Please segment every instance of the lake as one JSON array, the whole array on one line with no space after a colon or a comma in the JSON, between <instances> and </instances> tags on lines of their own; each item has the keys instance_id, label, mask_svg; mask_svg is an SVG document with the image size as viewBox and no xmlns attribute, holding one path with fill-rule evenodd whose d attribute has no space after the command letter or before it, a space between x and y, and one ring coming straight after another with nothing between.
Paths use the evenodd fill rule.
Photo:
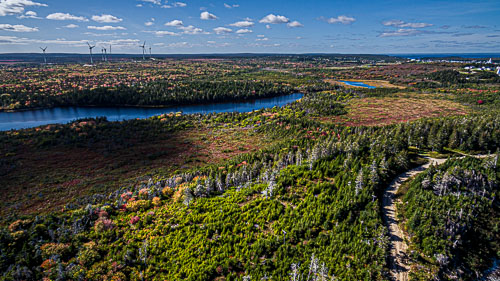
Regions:
<instances>
[{"instance_id":1,"label":"lake","mask_svg":"<svg viewBox=\"0 0 500 281\"><path fill-rule=\"evenodd\" d=\"M172 112L183 112L183 114L194 114L199 113L203 114L229 112L249 112L265 108L280 107L286 105L302 98L302 92L289 95L270 98L265 98L244 102L233 102L192 105L163 108L118 107L62 107L47 109L13 112L0 112L0 131L5 131L13 129L22 129L57 123L67 123L77 119L93 117L105 117L110 121L119 121L140 118L146 118Z\"/></svg>"},{"instance_id":2,"label":"lake","mask_svg":"<svg viewBox=\"0 0 500 281\"><path fill-rule=\"evenodd\" d=\"M351 81L339 81L347 85L352 86L364 87L367 88L372 89L376 88L375 86L371 86L361 82Z\"/></svg>"}]
</instances>

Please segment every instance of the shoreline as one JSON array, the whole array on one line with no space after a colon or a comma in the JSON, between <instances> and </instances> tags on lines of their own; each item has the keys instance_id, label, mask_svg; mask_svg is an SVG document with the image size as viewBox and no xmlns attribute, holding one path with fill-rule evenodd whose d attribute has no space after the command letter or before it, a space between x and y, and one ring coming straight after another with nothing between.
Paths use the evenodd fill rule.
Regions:
<instances>
[{"instance_id":1,"label":"shoreline","mask_svg":"<svg viewBox=\"0 0 500 281\"><path fill-rule=\"evenodd\" d=\"M42 110L61 108L81 107L82 108L131 108L158 109L163 109L179 107L192 106L200 106L210 104L242 103L273 98L282 97L295 94L306 94L306 91L301 92L297 91L292 93L261 97L250 99L237 99L226 101L213 101L206 103L181 104L171 105L133 105L128 104L112 105L70 105L47 107L24 108L18 109L0 109L0 113L11 113Z\"/></svg>"}]
</instances>

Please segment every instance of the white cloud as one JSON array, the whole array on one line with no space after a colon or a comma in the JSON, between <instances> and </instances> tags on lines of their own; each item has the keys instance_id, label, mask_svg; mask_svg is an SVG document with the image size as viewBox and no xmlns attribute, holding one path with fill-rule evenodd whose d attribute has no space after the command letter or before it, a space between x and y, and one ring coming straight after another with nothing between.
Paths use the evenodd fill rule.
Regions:
<instances>
[{"instance_id":1,"label":"white cloud","mask_svg":"<svg viewBox=\"0 0 500 281\"><path fill-rule=\"evenodd\" d=\"M270 25L266 25L266 29L271 29L271 26Z\"/></svg>"},{"instance_id":2,"label":"white cloud","mask_svg":"<svg viewBox=\"0 0 500 281\"><path fill-rule=\"evenodd\" d=\"M268 41L269 39L265 37L261 37L261 38L256 39L256 41Z\"/></svg>"},{"instance_id":3,"label":"white cloud","mask_svg":"<svg viewBox=\"0 0 500 281\"><path fill-rule=\"evenodd\" d=\"M335 18L330 18L326 19L326 22L331 23L329 24L339 23L347 25L347 24L351 24L357 20L355 18L343 15L341 15Z\"/></svg>"},{"instance_id":4,"label":"white cloud","mask_svg":"<svg viewBox=\"0 0 500 281\"><path fill-rule=\"evenodd\" d=\"M97 15L92 16L92 20L101 23L115 23L123 21L123 20L119 18L112 15L106 14L104 14L99 16Z\"/></svg>"},{"instance_id":5,"label":"white cloud","mask_svg":"<svg viewBox=\"0 0 500 281\"><path fill-rule=\"evenodd\" d=\"M218 27L213 29L216 34L219 34L232 33L232 29L223 27Z\"/></svg>"},{"instance_id":6,"label":"white cloud","mask_svg":"<svg viewBox=\"0 0 500 281\"><path fill-rule=\"evenodd\" d=\"M0 24L0 30L3 31L22 32L36 32L40 30L36 27L29 27L22 25L1 24Z\"/></svg>"},{"instance_id":7,"label":"white cloud","mask_svg":"<svg viewBox=\"0 0 500 281\"><path fill-rule=\"evenodd\" d=\"M409 23L399 20L392 20L388 21L385 21L381 23L385 26L391 26L403 28L407 27L412 28L423 28L433 26L433 24L425 23Z\"/></svg>"},{"instance_id":8,"label":"white cloud","mask_svg":"<svg viewBox=\"0 0 500 281\"><path fill-rule=\"evenodd\" d=\"M115 30L125 30L127 29L121 26L111 26L107 25L109 26L89 26L87 27L88 29L104 31Z\"/></svg>"},{"instance_id":9,"label":"white cloud","mask_svg":"<svg viewBox=\"0 0 500 281\"><path fill-rule=\"evenodd\" d=\"M171 5L167 4L161 6L161 8L169 8L182 7L186 7L187 5L186 3L180 2L177 2L173 3Z\"/></svg>"},{"instance_id":10,"label":"white cloud","mask_svg":"<svg viewBox=\"0 0 500 281\"><path fill-rule=\"evenodd\" d=\"M18 16L19 19L24 19L28 18L33 19L40 19L42 18L38 17L37 13L33 11L28 11L23 15Z\"/></svg>"},{"instance_id":11,"label":"white cloud","mask_svg":"<svg viewBox=\"0 0 500 281\"><path fill-rule=\"evenodd\" d=\"M206 11L205 11L200 14L200 19L205 20L213 20L217 19L217 16Z\"/></svg>"},{"instance_id":12,"label":"white cloud","mask_svg":"<svg viewBox=\"0 0 500 281\"><path fill-rule=\"evenodd\" d=\"M180 2L176 2L172 4L175 6L173 7L186 7L187 5L186 3Z\"/></svg>"},{"instance_id":13,"label":"white cloud","mask_svg":"<svg viewBox=\"0 0 500 281\"><path fill-rule=\"evenodd\" d=\"M70 41L63 38L61 38L50 40L43 40L26 38L22 38L14 36L0 36L0 44L15 45L20 45L43 44L55 44L81 46L86 46L86 41L82 40L78 41Z\"/></svg>"},{"instance_id":14,"label":"white cloud","mask_svg":"<svg viewBox=\"0 0 500 281\"><path fill-rule=\"evenodd\" d=\"M153 4L157 5L161 5L161 0L142 0L142 2L150 3Z\"/></svg>"},{"instance_id":15,"label":"white cloud","mask_svg":"<svg viewBox=\"0 0 500 281\"><path fill-rule=\"evenodd\" d=\"M239 4L236 4L230 5L226 3L224 3L224 7L229 9L234 8L240 7L239 6Z\"/></svg>"},{"instance_id":16,"label":"white cloud","mask_svg":"<svg viewBox=\"0 0 500 281\"><path fill-rule=\"evenodd\" d=\"M302 25L301 23L297 21L293 21L289 23L288 22L287 26L292 28L299 27L303 27L303 23Z\"/></svg>"},{"instance_id":17,"label":"white cloud","mask_svg":"<svg viewBox=\"0 0 500 281\"><path fill-rule=\"evenodd\" d=\"M150 21L143 24L146 26L150 26L154 25L154 22Z\"/></svg>"},{"instance_id":18,"label":"white cloud","mask_svg":"<svg viewBox=\"0 0 500 281\"><path fill-rule=\"evenodd\" d=\"M181 20L173 20L164 24L166 25L164 26L173 26L177 27L179 26L183 26L183 21Z\"/></svg>"},{"instance_id":19,"label":"white cloud","mask_svg":"<svg viewBox=\"0 0 500 281\"><path fill-rule=\"evenodd\" d=\"M408 36L412 36L420 34L422 34L422 31L414 29L399 29L395 31L386 31L379 34L379 37L389 37Z\"/></svg>"},{"instance_id":20,"label":"white cloud","mask_svg":"<svg viewBox=\"0 0 500 281\"><path fill-rule=\"evenodd\" d=\"M250 27L254 26L254 23L251 21L246 20L244 21L239 21L228 25L231 25L229 26L240 27Z\"/></svg>"},{"instance_id":21,"label":"white cloud","mask_svg":"<svg viewBox=\"0 0 500 281\"><path fill-rule=\"evenodd\" d=\"M40 6L47 7L47 5L41 3L35 2L28 0L0 0L0 16L3 16L17 14L22 14L27 6Z\"/></svg>"},{"instance_id":22,"label":"white cloud","mask_svg":"<svg viewBox=\"0 0 500 281\"><path fill-rule=\"evenodd\" d=\"M69 24L65 26L62 27L67 28L73 29L74 28L78 28L79 26L75 24Z\"/></svg>"},{"instance_id":23,"label":"white cloud","mask_svg":"<svg viewBox=\"0 0 500 281\"><path fill-rule=\"evenodd\" d=\"M88 21L88 19L84 17L72 15L68 13L51 13L53 14L49 14L46 18L52 20L69 20L84 21L84 22Z\"/></svg>"},{"instance_id":24,"label":"white cloud","mask_svg":"<svg viewBox=\"0 0 500 281\"><path fill-rule=\"evenodd\" d=\"M279 15L270 14L260 20L259 22L261 23L274 24L280 24L287 23L290 21L287 17Z\"/></svg>"},{"instance_id":25,"label":"white cloud","mask_svg":"<svg viewBox=\"0 0 500 281\"><path fill-rule=\"evenodd\" d=\"M208 32L204 32L202 29L194 27L193 25L188 25L190 26L180 26L177 28L183 31L182 33L185 34L192 35L205 34L209 34Z\"/></svg>"},{"instance_id":26,"label":"white cloud","mask_svg":"<svg viewBox=\"0 0 500 281\"><path fill-rule=\"evenodd\" d=\"M168 31L156 31L153 33L157 36L163 36L167 35L172 36L176 36L180 35L174 32Z\"/></svg>"},{"instance_id":27,"label":"white cloud","mask_svg":"<svg viewBox=\"0 0 500 281\"><path fill-rule=\"evenodd\" d=\"M237 34L241 34L252 33L253 31L249 29L240 29L236 31Z\"/></svg>"}]
</instances>

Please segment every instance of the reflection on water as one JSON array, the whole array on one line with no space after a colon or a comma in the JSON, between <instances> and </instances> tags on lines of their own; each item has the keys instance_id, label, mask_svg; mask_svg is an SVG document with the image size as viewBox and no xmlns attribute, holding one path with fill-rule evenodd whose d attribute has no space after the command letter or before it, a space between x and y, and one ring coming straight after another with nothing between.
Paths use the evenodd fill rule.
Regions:
<instances>
[{"instance_id":1,"label":"reflection on water","mask_svg":"<svg viewBox=\"0 0 500 281\"><path fill-rule=\"evenodd\" d=\"M0 131L4 131L14 129L30 128L47 124L62 123L67 123L77 119L93 117L106 117L110 121L118 121L139 118L145 118L166 113L175 112L182 112L185 114L192 114L199 113L203 114L227 112L249 112L264 108L271 108L275 106L282 106L302 98L303 94L299 93L272 98L259 99L247 102L239 102L219 103L161 108L143 108L121 107L63 107L28 111L14 112L0 112Z\"/></svg>"}]
</instances>

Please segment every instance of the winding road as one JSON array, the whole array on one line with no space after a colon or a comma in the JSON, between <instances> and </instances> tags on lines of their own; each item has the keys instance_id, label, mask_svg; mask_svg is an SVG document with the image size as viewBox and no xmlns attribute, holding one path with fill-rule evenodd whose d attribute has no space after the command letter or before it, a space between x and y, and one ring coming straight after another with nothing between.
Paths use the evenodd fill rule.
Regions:
<instances>
[{"instance_id":1,"label":"winding road","mask_svg":"<svg viewBox=\"0 0 500 281\"><path fill-rule=\"evenodd\" d=\"M439 165L445 162L447 159L426 158L430 161L428 163L408 171L397 176L391 183L385 191L382 202L383 220L389 231L390 241L390 250L391 250L389 259L390 273L393 279L399 281L408 281L408 273L410 268L406 252L407 248L406 242L404 240L404 233L399 227L396 215L396 200L395 198L397 190L402 183L412 177L424 171L433 164Z\"/></svg>"},{"instance_id":2,"label":"winding road","mask_svg":"<svg viewBox=\"0 0 500 281\"><path fill-rule=\"evenodd\" d=\"M410 178L424 171L432 165L440 165L447 161L447 159L440 159L425 157L429 162L416 168L410 170L397 176L391 183L385 191L383 196L382 205L382 215L384 223L388 228L390 239L390 250L389 262L390 274L393 280L400 281L407 281L410 268L407 255L407 246L404 238L404 234L399 226L396 214L396 192L401 184ZM480 158L485 158L492 155L472 155L460 153L462 156L457 158L471 157Z\"/></svg>"}]
</instances>

